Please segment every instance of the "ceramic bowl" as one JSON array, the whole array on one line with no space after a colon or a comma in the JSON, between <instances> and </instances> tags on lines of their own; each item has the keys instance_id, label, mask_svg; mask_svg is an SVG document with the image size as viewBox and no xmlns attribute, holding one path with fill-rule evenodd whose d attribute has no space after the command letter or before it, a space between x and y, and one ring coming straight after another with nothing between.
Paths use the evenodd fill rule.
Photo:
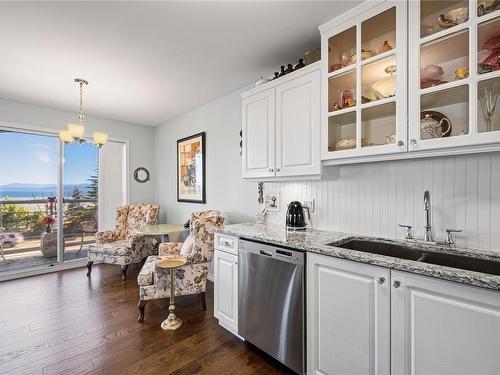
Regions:
<instances>
[{"instance_id":1,"label":"ceramic bowl","mask_svg":"<svg viewBox=\"0 0 500 375\"><path fill-rule=\"evenodd\" d=\"M444 72L442 67L438 65L430 64L432 65L427 65L421 72L421 81L423 82L435 80L442 76L443 76Z\"/></svg>"},{"instance_id":2,"label":"ceramic bowl","mask_svg":"<svg viewBox=\"0 0 500 375\"><path fill-rule=\"evenodd\" d=\"M447 18L458 24L462 23L467 21L469 17L468 12L468 7L462 7L460 8L454 9L446 13L446 18Z\"/></svg>"},{"instance_id":3,"label":"ceramic bowl","mask_svg":"<svg viewBox=\"0 0 500 375\"><path fill-rule=\"evenodd\" d=\"M356 138L350 138L348 139L342 139L336 142L335 145L335 149L342 149L355 148L356 144Z\"/></svg>"}]
</instances>

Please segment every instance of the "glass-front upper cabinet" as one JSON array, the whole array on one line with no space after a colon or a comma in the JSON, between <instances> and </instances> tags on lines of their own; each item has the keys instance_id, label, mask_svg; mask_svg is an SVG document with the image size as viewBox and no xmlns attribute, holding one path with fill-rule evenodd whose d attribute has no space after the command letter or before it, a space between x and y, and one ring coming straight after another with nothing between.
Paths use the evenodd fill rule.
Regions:
<instances>
[{"instance_id":1,"label":"glass-front upper cabinet","mask_svg":"<svg viewBox=\"0 0 500 375\"><path fill-rule=\"evenodd\" d=\"M406 75L407 67L406 53L407 37L406 13L407 3L402 1L385 1L368 4L366 10L348 19L335 19L320 27L322 38L323 84L322 159L339 159L357 156L403 152L407 151L407 127L406 123L407 101Z\"/></svg>"},{"instance_id":2,"label":"glass-front upper cabinet","mask_svg":"<svg viewBox=\"0 0 500 375\"><path fill-rule=\"evenodd\" d=\"M500 1L467 1L422 0L409 2L409 133L409 150L413 151L484 144L500 141L500 108L497 108L497 98L500 91Z\"/></svg>"}]
</instances>

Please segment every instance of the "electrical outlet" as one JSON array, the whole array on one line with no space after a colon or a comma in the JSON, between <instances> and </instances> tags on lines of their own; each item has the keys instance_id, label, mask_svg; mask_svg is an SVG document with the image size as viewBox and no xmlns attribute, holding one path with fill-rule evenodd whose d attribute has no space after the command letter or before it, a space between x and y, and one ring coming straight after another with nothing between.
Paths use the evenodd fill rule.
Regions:
<instances>
[{"instance_id":1,"label":"electrical outlet","mask_svg":"<svg viewBox=\"0 0 500 375\"><path fill-rule=\"evenodd\" d=\"M304 207L308 207L311 213L313 213L315 210L315 199L313 198L306 198L308 199L304 199L303 204Z\"/></svg>"}]
</instances>

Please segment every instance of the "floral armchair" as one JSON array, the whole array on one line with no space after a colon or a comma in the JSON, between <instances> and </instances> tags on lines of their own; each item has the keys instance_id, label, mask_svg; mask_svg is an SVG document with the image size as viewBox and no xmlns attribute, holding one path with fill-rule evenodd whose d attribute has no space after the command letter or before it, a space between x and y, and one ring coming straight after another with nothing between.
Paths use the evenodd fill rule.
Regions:
<instances>
[{"instance_id":1,"label":"floral armchair","mask_svg":"<svg viewBox=\"0 0 500 375\"><path fill-rule=\"evenodd\" d=\"M199 294L203 309L206 310L205 291L209 265L213 257L214 249L214 231L223 227L224 218L219 211L214 210L199 212L193 212L190 221L190 232L194 241L191 253L186 255L187 261L186 265L175 269L175 296ZM139 312L139 322L144 322L144 310L148 300L170 297L170 270L158 267L157 262L163 257L173 255L180 255L182 243L161 243L158 256L149 256L138 275L139 293L140 300L138 304Z\"/></svg>"},{"instance_id":2,"label":"floral armchair","mask_svg":"<svg viewBox=\"0 0 500 375\"><path fill-rule=\"evenodd\" d=\"M137 229L148 224L156 224L159 212L159 206L147 204L141 205L126 205L117 208L116 217L116 229L96 233L96 243L88 245L88 251L87 276L90 276L93 262L121 265L122 270L122 280L126 280L126 273L129 264L141 262L144 258L155 253L153 238L136 233Z\"/></svg>"}]
</instances>

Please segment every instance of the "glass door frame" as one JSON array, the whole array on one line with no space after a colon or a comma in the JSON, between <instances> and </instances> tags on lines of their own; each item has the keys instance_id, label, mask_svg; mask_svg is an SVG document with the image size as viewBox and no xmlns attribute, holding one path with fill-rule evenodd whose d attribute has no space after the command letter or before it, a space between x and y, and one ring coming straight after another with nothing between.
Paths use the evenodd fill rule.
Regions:
<instances>
[{"instance_id":1,"label":"glass door frame","mask_svg":"<svg viewBox=\"0 0 500 375\"><path fill-rule=\"evenodd\" d=\"M451 147L476 146L500 142L500 131L495 131L479 133L477 128L478 120L478 109L477 90L480 82L493 78L500 77L500 71L495 71L483 74L477 74L478 52L477 39L479 24L500 17L500 12L498 10L483 16L477 16L477 0L468 0L469 14L467 21L424 37L421 36L421 1L409 1L408 21L409 69L408 77L409 85L409 121L409 148L410 152L429 150L435 150L446 153ZM444 138L429 139L422 141L420 137L420 127L421 99L424 94L444 92L448 89L453 89L462 86L468 86L468 134ZM437 86L433 88L421 89L420 84L421 58L421 47L430 42L434 42L461 32L468 32L468 55L469 77Z\"/></svg>"},{"instance_id":2,"label":"glass door frame","mask_svg":"<svg viewBox=\"0 0 500 375\"><path fill-rule=\"evenodd\" d=\"M321 160L327 160L376 155L406 153L408 149L407 144L407 39L407 2L395 1L364 3L362 13L357 13L343 22L338 18L330 21L324 25L329 25L338 19L338 24L331 28L325 29L321 26L322 81L321 134ZM395 22L397 41L395 49L391 52L382 53L365 60L357 59L356 63L334 72L330 72L329 65L329 39L351 28L356 27L356 55L361 57L362 45L362 23L392 8L396 7L396 18ZM361 78L362 67L394 55L396 59L397 72L396 95L393 99L382 99L377 102L361 104ZM396 143L372 147L362 147L362 109L383 105L387 102L396 102L396 110L395 114L396 122L395 131L397 139ZM340 115L354 111L356 118L356 147L352 149L333 151L328 151L329 129L329 118ZM334 112L329 112L329 79L352 71L356 73L356 105Z\"/></svg>"}]
</instances>

